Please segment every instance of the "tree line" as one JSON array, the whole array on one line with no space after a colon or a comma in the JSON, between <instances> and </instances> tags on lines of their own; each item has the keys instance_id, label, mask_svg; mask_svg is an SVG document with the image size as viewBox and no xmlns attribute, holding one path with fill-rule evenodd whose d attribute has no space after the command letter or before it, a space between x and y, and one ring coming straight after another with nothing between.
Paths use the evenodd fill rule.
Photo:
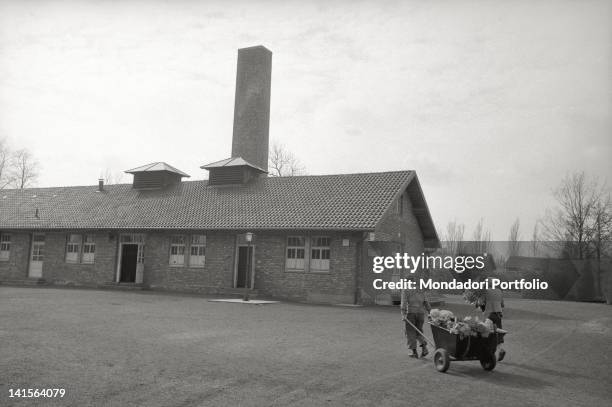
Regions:
<instances>
[{"instance_id":1,"label":"tree line","mask_svg":"<svg viewBox=\"0 0 612 407\"><path fill-rule=\"evenodd\" d=\"M553 252L556 257L578 259L596 259L609 258L612 254L612 202L610 190L606 182L588 176L583 172L576 172L566 176L552 192L556 205L546 210L544 216L537 220L531 233L526 239L522 239L520 218L517 218L511 225L508 236L506 256L500 256L495 260L499 263L503 263L507 257L526 255L536 257L549 255ZM470 242L465 237L465 225L453 221L448 223L446 229L439 234L444 242L444 250L452 254L483 253L491 249L490 233L484 226L482 218L476 226Z\"/></svg>"}]
</instances>

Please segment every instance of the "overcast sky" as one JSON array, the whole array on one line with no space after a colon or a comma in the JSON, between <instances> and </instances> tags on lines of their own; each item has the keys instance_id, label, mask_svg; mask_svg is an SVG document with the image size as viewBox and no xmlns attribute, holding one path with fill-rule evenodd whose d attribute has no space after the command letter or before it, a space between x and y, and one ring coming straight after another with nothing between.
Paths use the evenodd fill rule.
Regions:
<instances>
[{"instance_id":1,"label":"overcast sky","mask_svg":"<svg viewBox=\"0 0 612 407\"><path fill-rule=\"evenodd\" d=\"M551 191L567 173L580 170L612 183L612 6L610 1L283 1L0 1L0 132L14 148L28 148L40 162L39 186L92 185L106 168L116 172L163 160L201 180L206 174L198 166L230 156L237 49L262 44L273 52L270 137L296 153L311 174L321 174L416 169L434 219L443 229L450 220L466 223L467 238L481 216L495 239L506 239L513 219L521 218L523 239L529 239L534 222L552 202Z\"/></svg>"}]
</instances>

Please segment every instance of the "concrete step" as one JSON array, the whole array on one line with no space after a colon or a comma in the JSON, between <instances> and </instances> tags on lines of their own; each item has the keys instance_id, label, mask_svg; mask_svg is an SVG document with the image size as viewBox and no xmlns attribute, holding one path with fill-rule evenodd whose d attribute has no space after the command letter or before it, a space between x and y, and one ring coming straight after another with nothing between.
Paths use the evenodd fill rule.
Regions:
<instances>
[{"instance_id":1,"label":"concrete step","mask_svg":"<svg viewBox=\"0 0 612 407\"><path fill-rule=\"evenodd\" d=\"M103 285L99 287L103 288L107 288L121 290L142 290L145 288L143 284L130 283L122 282L116 283L118 282L108 282Z\"/></svg>"},{"instance_id":2,"label":"concrete step","mask_svg":"<svg viewBox=\"0 0 612 407\"><path fill-rule=\"evenodd\" d=\"M219 289L219 295L223 295L236 296L242 297L248 292L249 297L252 298L256 298L258 294L258 291L256 290L241 288L222 288L224 289Z\"/></svg>"}]
</instances>

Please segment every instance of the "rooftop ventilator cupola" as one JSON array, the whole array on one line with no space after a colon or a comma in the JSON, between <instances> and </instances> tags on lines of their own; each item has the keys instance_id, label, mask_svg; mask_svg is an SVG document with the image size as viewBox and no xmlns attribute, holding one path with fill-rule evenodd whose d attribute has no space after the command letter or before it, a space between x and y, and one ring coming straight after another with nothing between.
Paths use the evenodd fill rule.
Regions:
<instances>
[{"instance_id":1,"label":"rooftop ventilator cupola","mask_svg":"<svg viewBox=\"0 0 612 407\"><path fill-rule=\"evenodd\" d=\"M164 162L155 162L132 169L124 172L134 175L133 182L133 188L141 190L151 190L162 189L175 184L179 184L183 177L190 177L189 175Z\"/></svg>"}]
</instances>

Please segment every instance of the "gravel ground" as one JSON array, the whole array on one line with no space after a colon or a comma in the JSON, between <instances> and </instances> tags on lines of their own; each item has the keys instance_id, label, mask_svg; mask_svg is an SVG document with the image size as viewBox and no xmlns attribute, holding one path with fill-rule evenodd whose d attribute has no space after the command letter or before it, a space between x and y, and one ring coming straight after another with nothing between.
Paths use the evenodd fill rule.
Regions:
<instances>
[{"instance_id":1,"label":"gravel ground","mask_svg":"<svg viewBox=\"0 0 612 407\"><path fill-rule=\"evenodd\" d=\"M127 292L69 289L0 287L0 405L133 406L407 406L491 405L502 406L609 406L612 401L612 388L609 374L612 350L612 307L601 304L508 299L503 327L507 328L507 358L492 372L483 371L478 362L453 362L445 375L434 370L431 357L415 360L407 357L398 308L385 307L360 308L286 303L259 305L210 302L202 297L146 292ZM61 399L9 399L9 388L66 388L66 396ZM473 311L456 297L451 297L446 308L465 316Z\"/></svg>"}]
</instances>

